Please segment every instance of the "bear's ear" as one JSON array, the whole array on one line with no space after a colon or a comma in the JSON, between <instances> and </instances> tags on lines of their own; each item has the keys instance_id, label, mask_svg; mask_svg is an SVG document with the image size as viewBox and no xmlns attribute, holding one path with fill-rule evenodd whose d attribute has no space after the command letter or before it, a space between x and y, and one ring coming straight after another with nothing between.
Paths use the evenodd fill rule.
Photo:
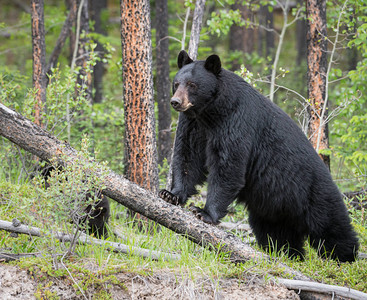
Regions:
<instances>
[{"instance_id":1,"label":"bear's ear","mask_svg":"<svg viewBox=\"0 0 367 300\"><path fill-rule=\"evenodd\" d=\"M219 56L215 55L210 55L206 60L204 65L205 69L206 69L211 72L215 75L217 75L220 73L221 69L221 62Z\"/></svg>"},{"instance_id":2,"label":"bear's ear","mask_svg":"<svg viewBox=\"0 0 367 300\"><path fill-rule=\"evenodd\" d=\"M181 50L178 56L177 65L178 63L178 68L180 69L184 66L193 62L193 60L189 57L188 53L184 50Z\"/></svg>"}]
</instances>

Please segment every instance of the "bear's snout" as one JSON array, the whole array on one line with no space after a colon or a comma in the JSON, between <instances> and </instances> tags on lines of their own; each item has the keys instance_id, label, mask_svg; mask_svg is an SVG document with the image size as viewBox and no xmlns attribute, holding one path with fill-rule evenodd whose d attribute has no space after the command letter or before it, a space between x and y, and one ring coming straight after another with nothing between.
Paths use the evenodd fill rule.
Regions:
<instances>
[{"instance_id":1,"label":"bear's snout","mask_svg":"<svg viewBox=\"0 0 367 300\"><path fill-rule=\"evenodd\" d=\"M170 102L172 107L176 110L180 108L178 107L180 107L182 103L181 99L177 97L173 97Z\"/></svg>"}]
</instances>

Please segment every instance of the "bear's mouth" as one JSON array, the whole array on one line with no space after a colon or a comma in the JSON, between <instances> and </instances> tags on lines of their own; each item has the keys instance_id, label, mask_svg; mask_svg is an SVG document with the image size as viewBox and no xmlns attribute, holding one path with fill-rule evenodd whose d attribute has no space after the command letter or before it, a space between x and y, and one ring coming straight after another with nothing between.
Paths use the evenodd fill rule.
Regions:
<instances>
[{"instance_id":1,"label":"bear's mouth","mask_svg":"<svg viewBox=\"0 0 367 300\"><path fill-rule=\"evenodd\" d=\"M176 111L181 112L187 111L187 110L193 106L193 104L189 102L187 105L183 106L173 107Z\"/></svg>"}]
</instances>

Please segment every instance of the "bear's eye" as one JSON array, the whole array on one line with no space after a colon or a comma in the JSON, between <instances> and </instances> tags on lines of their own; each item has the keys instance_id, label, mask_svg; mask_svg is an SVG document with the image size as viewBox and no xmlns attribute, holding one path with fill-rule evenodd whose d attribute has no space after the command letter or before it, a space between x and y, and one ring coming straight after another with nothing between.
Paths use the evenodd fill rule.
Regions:
<instances>
[{"instance_id":1,"label":"bear's eye","mask_svg":"<svg viewBox=\"0 0 367 300\"><path fill-rule=\"evenodd\" d=\"M179 85L178 81L177 83L176 81L174 84L174 88L176 91Z\"/></svg>"},{"instance_id":2,"label":"bear's eye","mask_svg":"<svg viewBox=\"0 0 367 300\"><path fill-rule=\"evenodd\" d=\"M197 87L197 85L195 83L191 82L187 82L187 86L193 89L196 89Z\"/></svg>"}]
</instances>

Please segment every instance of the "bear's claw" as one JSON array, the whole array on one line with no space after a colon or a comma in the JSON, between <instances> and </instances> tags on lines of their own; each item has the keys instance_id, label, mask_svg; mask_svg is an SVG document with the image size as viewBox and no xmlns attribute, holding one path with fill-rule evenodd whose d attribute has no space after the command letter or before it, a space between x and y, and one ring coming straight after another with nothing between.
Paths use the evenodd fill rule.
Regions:
<instances>
[{"instance_id":1,"label":"bear's claw","mask_svg":"<svg viewBox=\"0 0 367 300\"><path fill-rule=\"evenodd\" d=\"M179 197L164 189L162 189L159 193L159 197L163 199L165 201L169 203L174 205L178 205L179 203Z\"/></svg>"},{"instance_id":2,"label":"bear's claw","mask_svg":"<svg viewBox=\"0 0 367 300\"><path fill-rule=\"evenodd\" d=\"M198 219L199 219L206 223L214 225L219 224L215 222L214 222L211 216L202 209L198 207L194 206L190 208L190 209Z\"/></svg>"}]
</instances>

